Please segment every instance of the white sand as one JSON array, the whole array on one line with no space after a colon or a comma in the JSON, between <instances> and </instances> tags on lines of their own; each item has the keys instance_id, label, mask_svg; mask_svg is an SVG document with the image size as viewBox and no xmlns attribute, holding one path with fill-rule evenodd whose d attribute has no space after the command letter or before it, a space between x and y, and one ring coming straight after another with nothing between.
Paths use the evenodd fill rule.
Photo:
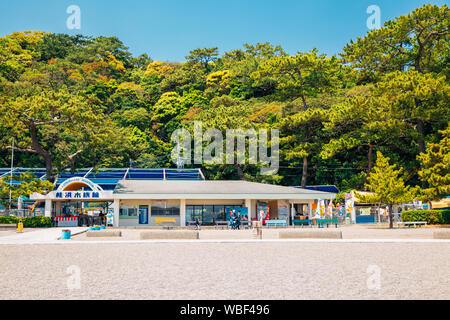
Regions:
<instances>
[{"instance_id":1,"label":"white sand","mask_svg":"<svg viewBox=\"0 0 450 320\"><path fill-rule=\"evenodd\" d=\"M260 243L198 243L70 244L0 245L0 299L224 299L450 299L450 243L308 243L264 242ZM69 290L67 286L67 268L72 265L80 267L81 289ZM377 265L381 272L380 290L367 289L367 280L372 274L367 272L368 265Z\"/></svg>"}]
</instances>

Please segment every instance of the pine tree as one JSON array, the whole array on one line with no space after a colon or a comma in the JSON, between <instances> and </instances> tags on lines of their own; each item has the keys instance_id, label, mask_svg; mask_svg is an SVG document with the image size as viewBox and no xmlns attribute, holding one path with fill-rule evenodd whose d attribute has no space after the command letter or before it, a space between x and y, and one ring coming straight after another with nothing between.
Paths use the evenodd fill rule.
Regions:
<instances>
[{"instance_id":1,"label":"pine tree","mask_svg":"<svg viewBox=\"0 0 450 320\"><path fill-rule=\"evenodd\" d=\"M389 206L389 228L393 228L393 205L402 203L412 201L416 195L418 190L409 186L405 185L403 178L401 176L403 169L396 169L397 165L389 163L389 158L383 156L381 152L377 152L377 161L369 176L366 185L369 191L373 192L373 194L365 195L356 193L356 197L362 202L371 203L385 204Z\"/></svg>"},{"instance_id":2,"label":"pine tree","mask_svg":"<svg viewBox=\"0 0 450 320\"><path fill-rule=\"evenodd\" d=\"M444 196L450 195L450 125L446 130L440 131L443 136L442 140L437 144L429 144L427 147L427 152L418 156L418 158L421 162L422 168L419 172L420 179L427 182L429 186L428 188L423 190L424 197L422 198L426 201L429 201L441 198Z\"/></svg>"}]
</instances>

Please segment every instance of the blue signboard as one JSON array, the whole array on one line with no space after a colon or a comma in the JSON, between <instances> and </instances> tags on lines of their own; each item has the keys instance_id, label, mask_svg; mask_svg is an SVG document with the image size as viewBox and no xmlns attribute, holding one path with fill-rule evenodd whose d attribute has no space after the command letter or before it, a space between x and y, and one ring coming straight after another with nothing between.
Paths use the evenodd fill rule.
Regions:
<instances>
[{"instance_id":1,"label":"blue signboard","mask_svg":"<svg viewBox=\"0 0 450 320\"><path fill-rule=\"evenodd\" d=\"M362 223L360 224L365 223L375 223L375 216L370 216L370 215L368 216L356 216L356 223Z\"/></svg>"},{"instance_id":2,"label":"blue signboard","mask_svg":"<svg viewBox=\"0 0 450 320\"><path fill-rule=\"evenodd\" d=\"M139 208L139 224L148 224L148 217L149 209L148 205L140 205Z\"/></svg>"}]
</instances>

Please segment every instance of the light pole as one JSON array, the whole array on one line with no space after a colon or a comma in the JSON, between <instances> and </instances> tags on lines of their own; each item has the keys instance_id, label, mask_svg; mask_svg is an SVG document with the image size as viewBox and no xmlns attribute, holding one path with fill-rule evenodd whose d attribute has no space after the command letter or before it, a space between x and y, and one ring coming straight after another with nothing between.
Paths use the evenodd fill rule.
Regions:
<instances>
[{"instance_id":1,"label":"light pole","mask_svg":"<svg viewBox=\"0 0 450 320\"><path fill-rule=\"evenodd\" d=\"M14 138L12 138L12 142L11 157L11 162L10 179L10 184L9 201L9 214L11 214L11 210L12 192L12 178L14 155Z\"/></svg>"}]
</instances>

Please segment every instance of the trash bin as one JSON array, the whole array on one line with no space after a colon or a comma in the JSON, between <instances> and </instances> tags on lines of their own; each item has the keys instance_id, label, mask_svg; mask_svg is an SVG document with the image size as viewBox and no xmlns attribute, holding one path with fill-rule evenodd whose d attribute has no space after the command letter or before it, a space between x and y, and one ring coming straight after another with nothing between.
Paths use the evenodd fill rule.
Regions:
<instances>
[{"instance_id":1,"label":"trash bin","mask_svg":"<svg viewBox=\"0 0 450 320\"><path fill-rule=\"evenodd\" d=\"M61 240L62 239L70 239L71 237L71 231L69 230L62 230Z\"/></svg>"}]
</instances>

